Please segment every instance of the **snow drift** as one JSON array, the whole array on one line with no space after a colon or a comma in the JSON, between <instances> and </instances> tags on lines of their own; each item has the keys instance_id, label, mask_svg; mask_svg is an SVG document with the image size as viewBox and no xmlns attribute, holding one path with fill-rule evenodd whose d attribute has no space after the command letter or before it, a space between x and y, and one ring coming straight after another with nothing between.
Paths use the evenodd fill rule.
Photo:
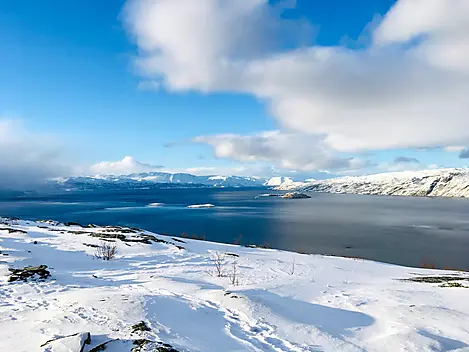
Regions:
<instances>
[{"instance_id":1,"label":"snow drift","mask_svg":"<svg viewBox=\"0 0 469 352\"><path fill-rule=\"evenodd\" d=\"M161 236L134 228L67 225L54 222L35 222L0 218L0 351L30 352L60 351L71 346L82 346L84 352L105 344L106 350L120 352L140 351L205 352L236 351L303 352L320 350L327 351L392 351L405 350L432 351L467 350L469 346L469 303L467 299L469 275L456 272L408 268L355 259L328 257L220 244ZM30 277L23 281L8 282L9 268L40 267L44 264L50 273L42 278ZM116 257L108 261L97 259L94 254L103 241L116 244L118 251Z\"/></svg>"}]
</instances>

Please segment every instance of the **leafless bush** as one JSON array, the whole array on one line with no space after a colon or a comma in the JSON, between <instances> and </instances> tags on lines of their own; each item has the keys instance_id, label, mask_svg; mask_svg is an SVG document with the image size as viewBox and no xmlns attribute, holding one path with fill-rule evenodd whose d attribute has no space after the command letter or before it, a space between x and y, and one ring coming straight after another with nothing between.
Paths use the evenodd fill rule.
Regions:
<instances>
[{"instance_id":1,"label":"leafless bush","mask_svg":"<svg viewBox=\"0 0 469 352\"><path fill-rule=\"evenodd\" d=\"M114 259L117 253L117 244L103 241L96 249L95 256L96 258L108 261L109 260Z\"/></svg>"},{"instance_id":2,"label":"leafless bush","mask_svg":"<svg viewBox=\"0 0 469 352\"><path fill-rule=\"evenodd\" d=\"M238 273L237 262L235 261L234 260L233 264L231 276L231 284L235 286L238 286L239 284L238 277Z\"/></svg>"},{"instance_id":3,"label":"leafless bush","mask_svg":"<svg viewBox=\"0 0 469 352\"><path fill-rule=\"evenodd\" d=\"M225 263L226 253L219 252L215 252L212 256L212 261L214 265L215 271L215 273L217 277L221 277L224 276L224 267Z\"/></svg>"}]
</instances>

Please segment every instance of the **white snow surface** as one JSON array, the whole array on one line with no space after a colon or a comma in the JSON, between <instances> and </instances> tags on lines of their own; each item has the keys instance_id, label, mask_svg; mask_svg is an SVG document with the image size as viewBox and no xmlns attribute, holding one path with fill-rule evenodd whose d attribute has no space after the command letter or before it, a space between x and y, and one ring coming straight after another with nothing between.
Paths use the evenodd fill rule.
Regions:
<instances>
[{"instance_id":1,"label":"white snow surface","mask_svg":"<svg viewBox=\"0 0 469 352\"><path fill-rule=\"evenodd\" d=\"M432 196L455 197L469 197L469 169L463 168L451 168L447 169L443 169L386 173L364 176L348 177L343 177L311 182L295 187L288 189L294 189L304 191L339 193L366 194L383 195L414 196Z\"/></svg>"},{"instance_id":2,"label":"white snow surface","mask_svg":"<svg viewBox=\"0 0 469 352\"><path fill-rule=\"evenodd\" d=\"M133 348L132 341L143 338L170 344L179 351L209 352L238 351L393 351L469 351L469 288L442 287L438 284L409 282L401 279L432 275L449 275L469 277L468 273L409 268L362 260L301 254L275 250L251 248L155 235L151 243L128 242L153 234L145 231L116 227L91 227L67 226L54 222L34 222L0 218L0 351L31 352L55 351L50 346L40 347L45 342L57 337L86 332L91 334L92 344L85 346L85 352L99 344L112 339L105 349L114 352L129 351ZM41 264L48 265L52 277L43 281L7 282L8 269ZM117 257L107 262L94 257L95 249L89 245L99 245L102 241L89 234L106 233L126 236L126 241L115 239L118 250ZM222 252L222 277L217 277L213 257ZM151 331L132 333L131 326L141 321L145 321ZM238 278L232 280L233 262L237 263ZM460 281L464 286L469 286L469 281ZM57 342L63 347L67 341Z\"/></svg>"}]
</instances>

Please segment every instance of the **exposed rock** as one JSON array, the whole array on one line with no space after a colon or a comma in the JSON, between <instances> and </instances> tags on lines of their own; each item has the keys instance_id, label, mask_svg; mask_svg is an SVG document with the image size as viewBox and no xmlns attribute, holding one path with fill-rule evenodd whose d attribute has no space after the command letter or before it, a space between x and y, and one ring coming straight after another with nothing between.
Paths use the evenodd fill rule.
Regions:
<instances>
[{"instance_id":1,"label":"exposed rock","mask_svg":"<svg viewBox=\"0 0 469 352\"><path fill-rule=\"evenodd\" d=\"M290 192L288 193L283 194L285 195L280 196L280 198L289 199L301 199L312 198L308 195L303 193L294 192Z\"/></svg>"},{"instance_id":2,"label":"exposed rock","mask_svg":"<svg viewBox=\"0 0 469 352\"><path fill-rule=\"evenodd\" d=\"M99 248L99 245L95 244L84 243L82 244L88 247L97 248Z\"/></svg>"},{"instance_id":3,"label":"exposed rock","mask_svg":"<svg viewBox=\"0 0 469 352\"><path fill-rule=\"evenodd\" d=\"M27 231L17 229L9 228L0 228L0 231L8 231L9 234L14 233L18 233L27 234Z\"/></svg>"},{"instance_id":4,"label":"exposed rock","mask_svg":"<svg viewBox=\"0 0 469 352\"><path fill-rule=\"evenodd\" d=\"M113 339L112 339L98 345L89 350L88 352L95 352L102 351L106 350L107 345L112 342L117 340Z\"/></svg>"},{"instance_id":5,"label":"exposed rock","mask_svg":"<svg viewBox=\"0 0 469 352\"><path fill-rule=\"evenodd\" d=\"M81 332L83 333L78 333L52 339L41 345L40 347L47 347L42 351L47 352L83 352L85 348L85 345L89 345L91 342L91 336L89 332Z\"/></svg>"},{"instance_id":6,"label":"exposed rock","mask_svg":"<svg viewBox=\"0 0 469 352\"><path fill-rule=\"evenodd\" d=\"M68 226L73 226L84 227L84 226L77 222L68 222L63 225Z\"/></svg>"},{"instance_id":7,"label":"exposed rock","mask_svg":"<svg viewBox=\"0 0 469 352\"><path fill-rule=\"evenodd\" d=\"M469 276L417 276L419 277L415 277L402 280L407 281L423 283L445 283L453 281L462 281L466 280L469 281Z\"/></svg>"},{"instance_id":8,"label":"exposed rock","mask_svg":"<svg viewBox=\"0 0 469 352\"><path fill-rule=\"evenodd\" d=\"M12 274L8 277L8 282L12 282L20 280L25 281L29 278L35 278L36 275L38 279L44 279L48 278L51 274L47 269L47 265L41 265L37 266L29 266L19 269L9 268L9 270Z\"/></svg>"},{"instance_id":9,"label":"exposed rock","mask_svg":"<svg viewBox=\"0 0 469 352\"><path fill-rule=\"evenodd\" d=\"M134 333L144 331L151 331L151 330L144 321L142 321L132 326L132 333Z\"/></svg>"}]
</instances>

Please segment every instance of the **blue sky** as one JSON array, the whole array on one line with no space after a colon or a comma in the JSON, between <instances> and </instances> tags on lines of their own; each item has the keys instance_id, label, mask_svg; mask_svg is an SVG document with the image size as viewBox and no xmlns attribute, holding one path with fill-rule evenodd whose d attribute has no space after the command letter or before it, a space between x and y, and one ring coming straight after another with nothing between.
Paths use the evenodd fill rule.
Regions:
<instances>
[{"instance_id":1,"label":"blue sky","mask_svg":"<svg viewBox=\"0 0 469 352\"><path fill-rule=\"evenodd\" d=\"M199 42L190 36L161 37L161 31L179 32L178 8L163 8L160 1L108 1L80 0L16 1L0 0L0 50L2 57L0 68L0 119L15 121L21 130L18 134L40 136L41 141L50 139L60 147L60 157L53 162L78 170L103 161L117 161L128 155L143 163L163 166L169 170L205 170L223 173L268 174L273 167L276 173L321 177L328 174L355 174L412 168L463 166L467 163L458 157L460 149L465 146L466 136L446 130L441 139L436 131L421 130L433 138L415 142L409 137L395 143L391 140L381 143L381 138L361 143L373 130L348 136L342 120L333 121L336 112L325 105L329 115L308 121L309 115L295 122L296 114L286 102L296 100L296 81L286 88L281 85L285 79L250 89L251 80L236 83L234 78L218 78L238 73L211 71L212 60L227 59L250 70L255 64L302 50L328 47L347 50L359 58L371 52L373 32L381 25L386 41L395 31L392 18L382 26L385 17L396 2L391 0L279 1L262 4L261 20L252 21L247 9L234 22L246 22L246 34L238 27L239 37L231 38L229 24L214 20L213 28L224 34L214 39L233 44L231 49L210 47L211 38L198 38L206 46L201 53L190 51L192 41ZM170 27L152 26L158 19L158 9L174 12ZM164 63L156 68L138 64L138 59L164 56ZM288 151L288 155L275 156L282 143L305 141ZM385 64L372 61L376 77L389 75ZM153 6L155 18L145 19L138 6ZM420 114L409 127L397 123L395 128L419 131ZM211 18L231 16L229 11L209 8ZM207 19L194 15L189 34ZM357 72L357 67L344 62L336 71ZM207 80L190 80L208 66ZM396 60L402 60L400 49L386 54L387 59L396 54ZM201 62L188 61L183 67L178 64L192 55ZM379 115L390 108L385 104L373 110ZM341 109L345 121L355 118L361 109L348 116ZM265 131L279 131L282 137L265 136ZM332 87L324 94L343 94L337 87ZM182 48L185 56L177 57L172 48ZM373 78L378 86L395 83ZM398 157L407 157L409 162L393 164ZM339 52L329 60L344 60ZM367 109L376 102L371 99L363 106ZM158 84L158 89L144 89L150 84ZM340 143L329 143L337 138L336 133L342 138ZM222 53L219 58L206 54L211 52ZM305 103L319 99L313 94ZM275 71L262 79L267 83ZM340 83L345 77L330 77ZM361 90L359 86L351 89L353 94ZM254 36L253 45L244 43ZM144 42L152 41L150 50ZM202 0L208 2L217 3L221 0ZM295 57L295 65L303 59ZM18 133L10 127L9 133Z\"/></svg>"}]
</instances>

